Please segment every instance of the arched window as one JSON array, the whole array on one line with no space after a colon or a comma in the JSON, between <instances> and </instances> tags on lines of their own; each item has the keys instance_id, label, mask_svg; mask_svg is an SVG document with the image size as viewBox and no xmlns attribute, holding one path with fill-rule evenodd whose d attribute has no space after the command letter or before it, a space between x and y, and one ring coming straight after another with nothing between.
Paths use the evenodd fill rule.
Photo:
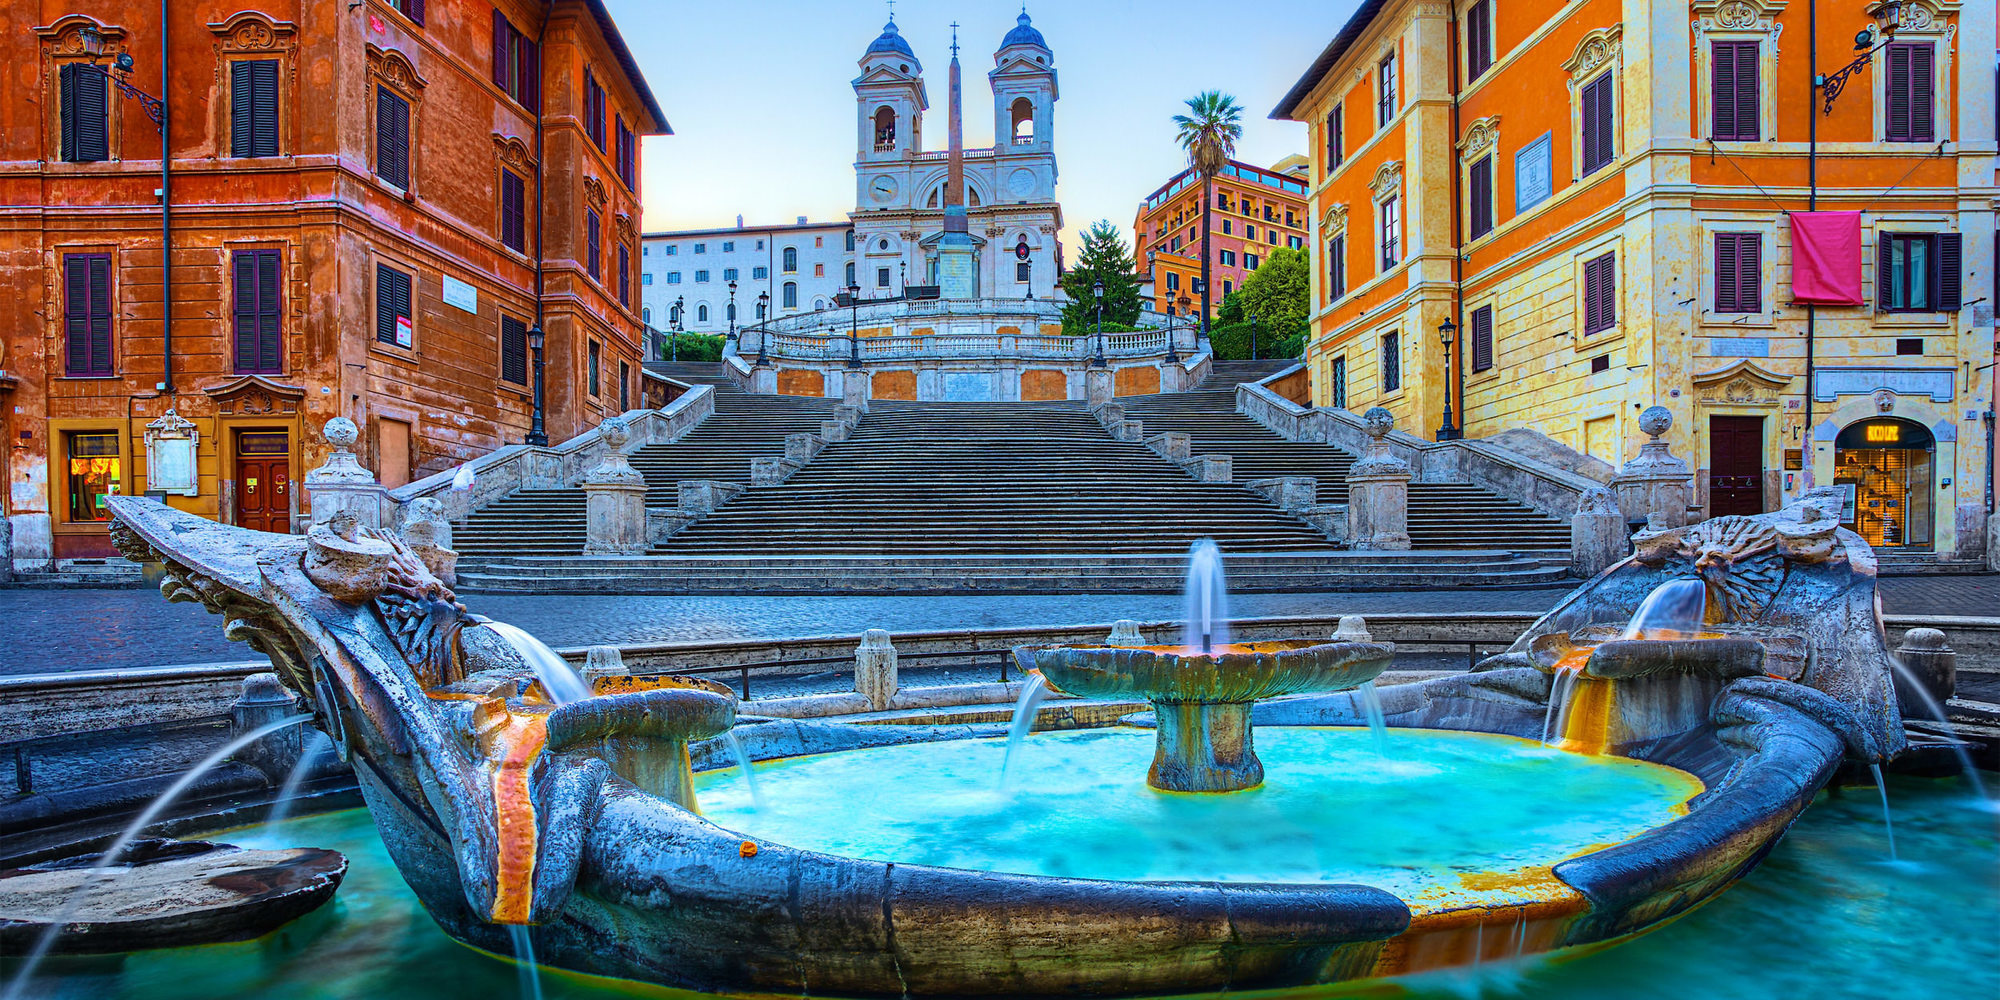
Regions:
<instances>
[{"instance_id":1,"label":"arched window","mask_svg":"<svg viewBox=\"0 0 2000 1000\"><path fill-rule=\"evenodd\" d=\"M1033 144L1035 137L1034 110L1032 102L1026 97L1016 99L1011 109L1013 144L1018 145Z\"/></svg>"},{"instance_id":2,"label":"arched window","mask_svg":"<svg viewBox=\"0 0 2000 1000\"><path fill-rule=\"evenodd\" d=\"M975 188L967 185L965 191L968 206L977 207L983 204L981 199ZM938 188L934 189L929 198L927 207L938 208L943 198L944 185L940 185Z\"/></svg>"},{"instance_id":3,"label":"arched window","mask_svg":"<svg viewBox=\"0 0 2000 1000\"><path fill-rule=\"evenodd\" d=\"M767 306L765 303L760 301L757 306L757 318L760 322L766 318Z\"/></svg>"},{"instance_id":4,"label":"arched window","mask_svg":"<svg viewBox=\"0 0 2000 1000\"><path fill-rule=\"evenodd\" d=\"M874 126L875 130L874 149L878 151L888 151L896 149L896 115L893 109L884 105L874 114Z\"/></svg>"},{"instance_id":5,"label":"arched window","mask_svg":"<svg viewBox=\"0 0 2000 1000\"><path fill-rule=\"evenodd\" d=\"M846 263L845 268L845 276L844 287L853 288L856 284L856 264L851 261Z\"/></svg>"},{"instance_id":6,"label":"arched window","mask_svg":"<svg viewBox=\"0 0 2000 1000\"><path fill-rule=\"evenodd\" d=\"M825 309L825 304L823 299L819 298L815 298L813 304L814 311L819 311Z\"/></svg>"},{"instance_id":7,"label":"arched window","mask_svg":"<svg viewBox=\"0 0 2000 1000\"><path fill-rule=\"evenodd\" d=\"M856 247L856 238L853 229L848 229L845 234L845 250L852 253Z\"/></svg>"},{"instance_id":8,"label":"arched window","mask_svg":"<svg viewBox=\"0 0 2000 1000\"><path fill-rule=\"evenodd\" d=\"M696 319L698 323L706 323L709 318L709 312L707 304L702 304L697 307Z\"/></svg>"},{"instance_id":9,"label":"arched window","mask_svg":"<svg viewBox=\"0 0 2000 1000\"><path fill-rule=\"evenodd\" d=\"M642 322L650 326L651 316L650 307L642 307Z\"/></svg>"},{"instance_id":10,"label":"arched window","mask_svg":"<svg viewBox=\"0 0 2000 1000\"><path fill-rule=\"evenodd\" d=\"M787 273L793 273L797 271L797 249L793 247L787 247L783 249L782 260L782 270Z\"/></svg>"},{"instance_id":11,"label":"arched window","mask_svg":"<svg viewBox=\"0 0 2000 1000\"><path fill-rule=\"evenodd\" d=\"M782 295L782 306L786 308L796 308L798 301L798 285L794 282L787 282L783 284Z\"/></svg>"}]
</instances>

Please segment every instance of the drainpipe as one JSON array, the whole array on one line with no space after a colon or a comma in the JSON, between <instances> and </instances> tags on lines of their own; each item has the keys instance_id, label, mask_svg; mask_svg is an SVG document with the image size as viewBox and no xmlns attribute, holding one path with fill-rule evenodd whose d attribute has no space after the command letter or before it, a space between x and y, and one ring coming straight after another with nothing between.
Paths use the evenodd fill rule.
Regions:
<instances>
[{"instance_id":1,"label":"drainpipe","mask_svg":"<svg viewBox=\"0 0 2000 1000\"><path fill-rule=\"evenodd\" d=\"M536 185L534 288L535 300L533 329L542 332L545 348L536 354L533 364L531 409L533 418L527 444L548 445L546 433L547 410L544 372L547 358L545 317L544 232L545 199L544 134L545 103L543 61L546 57L547 27L550 15L545 11L542 25L538 34L535 68L538 78L535 82L534 134L535 177Z\"/></svg>"},{"instance_id":2,"label":"drainpipe","mask_svg":"<svg viewBox=\"0 0 2000 1000\"><path fill-rule=\"evenodd\" d=\"M163 357L163 392L170 396L174 391L172 323L173 319L172 296L173 285L171 195L171 117L170 48L168 32L168 0L160 0L161 84L161 185L160 198L162 214L161 227L163 259L162 343Z\"/></svg>"},{"instance_id":3,"label":"drainpipe","mask_svg":"<svg viewBox=\"0 0 2000 1000\"><path fill-rule=\"evenodd\" d=\"M1463 439L1468 422L1463 393L1465 352L1462 345L1472 332L1463 320L1463 277L1464 265L1460 170L1457 155L1448 155L1450 164L1453 261L1454 284L1451 321L1459 327L1459 333L1445 349L1447 368L1451 376L1446 387L1447 412L1453 396L1457 396L1458 425L1453 434L1453 439ZM1450 124L1453 154L1460 138L1460 84L1458 72L1460 42L1455 11L1448 21L1449 84L1452 97ZM1452 355L1455 350L1457 354L1456 364Z\"/></svg>"},{"instance_id":4,"label":"drainpipe","mask_svg":"<svg viewBox=\"0 0 2000 1000\"><path fill-rule=\"evenodd\" d=\"M1801 493L1815 486L1816 446L1813 423L1816 325L1816 305L1808 302L1806 309L1805 391L1801 449L1802 456ZM1810 88L1808 97L1809 141L1808 163L1809 211L1817 211L1817 124L1820 116L1819 105L1820 78L1817 72L1817 49L1816 0L1808 0L1808 51Z\"/></svg>"}]
</instances>

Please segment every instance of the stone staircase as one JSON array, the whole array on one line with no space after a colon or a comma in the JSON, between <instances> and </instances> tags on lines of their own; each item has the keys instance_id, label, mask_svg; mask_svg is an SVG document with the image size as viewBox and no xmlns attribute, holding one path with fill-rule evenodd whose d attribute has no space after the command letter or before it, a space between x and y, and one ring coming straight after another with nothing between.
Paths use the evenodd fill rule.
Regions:
<instances>
[{"instance_id":1,"label":"stone staircase","mask_svg":"<svg viewBox=\"0 0 2000 1000\"><path fill-rule=\"evenodd\" d=\"M1215 362L1211 376L1191 392L1119 398L1128 419L1139 419L1147 436L1171 431L1190 434L1193 454L1229 454L1233 462L1233 482L1239 486L1254 480L1283 476L1312 476L1319 480L1318 497L1321 504L1345 504L1349 498L1345 478L1356 457L1332 445L1289 441L1236 411L1236 383L1260 379L1295 363L1288 361ZM1408 528L1414 549L1490 549L1524 551L1570 550L1569 526L1531 508L1472 485L1411 482L1409 489Z\"/></svg>"},{"instance_id":2,"label":"stone staircase","mask_svg":"<svg viewBox=\"0 0 2000 1000\"><path fill-rule=\"evenodd\" d=\"M677 442L646 446L628 456L630 461L648 480L648 507L676 507L677 483L682 480L713 480L750 485L752 458L783 456L787 434L820 431L822 421L833 417L838 400L788 396L751 396L728 379L717 363L653 363L646 368L680 381L715 386L714 413ZM579 489L521 489L473 513L454 527L453 541L463 560L475 563L496 557L526 555L579 555L585 539L585 493ZM750 496L770 488L757 487Z\"/></svg>"}]
</instances>

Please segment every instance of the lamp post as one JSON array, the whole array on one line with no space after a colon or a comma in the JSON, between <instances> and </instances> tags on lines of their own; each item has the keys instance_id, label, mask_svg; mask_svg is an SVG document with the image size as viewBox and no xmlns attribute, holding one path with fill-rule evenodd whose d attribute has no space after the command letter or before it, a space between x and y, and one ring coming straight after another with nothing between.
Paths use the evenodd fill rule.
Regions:
<instances>
[{"instance_id":1,"label":"lamp post","mask_svg":"<svg viewBox=\"0 0 2000 1000\"><path fill-rule=\"evenodd\" d=\"M770 367L768 351L768 341L769 333L767 320L764 324L760 324L759 351L756 363L757 367ZM768 291L761 291L758 297L760 312L768 315L767 310L768 302L770 297Z\"/></svg>"},{"instance_id":2,"label":"lamp post","mask_svg":"<svg viewBox=\"0 0 2000 1000\"><path fill-rule=\"evenodd\" d=\"M533 378L531 427L526 438L526 444L536 446L546 446L548 442L544 419L544 359L545 333L538 324L530 328L527 334L527 343L532 353Z\"/></svg>"},{"instance_id":3,"label":"lamp post","mask_svg":"<svg viewBox=\"0 0 2000 1000\"><path fill-rule=\"evenodd\" d=\"M1445 388L1442 415L1442 423L1436 437L1439 441L1459 439L1462 435L1459 429L1455 427L1451 407L1453 359L1452 350L1455 339L1456 326L1448 315L1438 327L1438 335L1444 351L1445 371Z\"/></svg>"},{"instance_id":4,"label":"lamp post","mask_svg":"<svg viewBox=\"0 0 2000 1000\"><path fill-rule=\"evenodd\" d=\"M1107 360L1105 356L1102 328L1102 317L1104 302L1104 288L1102 280L1094 281L1092 288L1096 315L1095 337L1096 341L1096 353L1090 363L1092 367L1102 368L1107 367Z\"/></svg>"},{"instance_id":5,"label":"lamp post","mask_svg":"<svg viewBox=\"0 0 2000 1000\"><path fill-rule=\"evenodd\" d=\"M684 309L684 295L677 297L676 301L671 310L670 321L670 360L677 362L677 337L682 328Z\"/></svg>"},{"instance_id":6,"label":"lamp post","mask_svg":"<svg viewBox=\"0 0 2000 1000\"><path fill-rule=\"evenodd\" d=\"M728 340L736 340L736 329L735 324L736 314L735 297L737 285L737 281L731 280L728 284L729 296L727 308Z\"/></svg>"},{"instance_id":7,"label":"lamp post","mask_svg":"<svg viewBox=\"0 0 2000 1000\"><path fill-rule=\"evenodd\" d=\"M861 289L857 283L849 286L846 290L849 294L851 323L850 328L850 353L847 365L849 369L861 369L862 365L858 347L858 298Z\"/></svg>"},{"instance_id":8,"label":"lamp post","mask_svg":"<svg viewBox=\"0 0 2000 1000\"><path fill-rule=\"evenodd\" d=\"M1249 322L1251 339L1250 360L1256 360L1258 355L1258 322L1255 312L1245 312Z\"/></svg>"},{"instance_id":9,"label":"lamp post","mask_svg":"<svg viewBox=\"0 0 2000 1000\"><path fill-rule=\"evenodd\" d=\"M1852 61L1830 76L1816 75L1813 83L1823 99L1823 115L1830 115L1835 99L1841 94L1850 76L1864 69L1871 63L1873 54L1891 43L1899 26L1901 2L1890 0L1876 9L1874 15L1875 24L1861 29L1855 37L1855 49L1858 54ZM1878 36L1882 39L1879 45L1875 40Z\"/></svg>"}]
</instances>

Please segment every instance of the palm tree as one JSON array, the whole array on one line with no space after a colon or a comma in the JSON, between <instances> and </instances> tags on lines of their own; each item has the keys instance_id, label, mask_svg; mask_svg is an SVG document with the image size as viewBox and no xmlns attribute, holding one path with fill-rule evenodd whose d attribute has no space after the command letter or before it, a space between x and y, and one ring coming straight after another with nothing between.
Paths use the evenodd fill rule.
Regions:
<instances>
[{"instance_id":1,"label":"palm tree","mask_svg":"<svg viewBox=\"0 0 2000 1000\"><path fill-rule=\"evenodd\" d=\"M1179 143L1187 152L1190 165L1203 183L1201 250L1201 269L1202 335L1208 335L1211 309L1210 250L1211 215L1213 204L1213 179L1227 164L1242 133L1242 110L1233 97L1215 90L1200 93L1186 101L1190 114L1173 116Z\"/></svg>"}]
</instances>

